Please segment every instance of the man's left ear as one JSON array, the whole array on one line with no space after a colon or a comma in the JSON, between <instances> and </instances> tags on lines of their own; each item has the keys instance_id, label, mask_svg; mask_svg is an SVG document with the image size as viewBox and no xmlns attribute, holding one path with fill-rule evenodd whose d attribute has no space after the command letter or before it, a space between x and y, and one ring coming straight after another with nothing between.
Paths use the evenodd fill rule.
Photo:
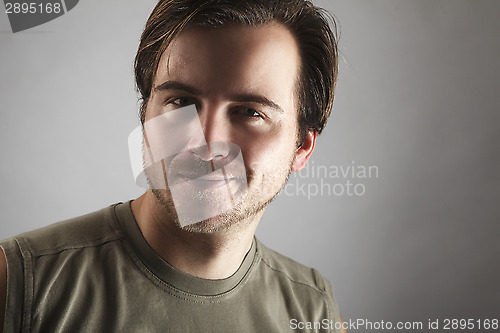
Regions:
<instances>
[{"instance_id":1,"label":"man's left ear","mask_svg":"<svg viewBox=\"0 0 500 333\"><path fill-rule=\"evenodd\" d=\"M315 146L317 135L317 131L308 131L305 137L304 141L301 146L297 148L294 161L292 165L292 171L298 172L304 168L310 158Z\"/></svg>"}]
</instances>

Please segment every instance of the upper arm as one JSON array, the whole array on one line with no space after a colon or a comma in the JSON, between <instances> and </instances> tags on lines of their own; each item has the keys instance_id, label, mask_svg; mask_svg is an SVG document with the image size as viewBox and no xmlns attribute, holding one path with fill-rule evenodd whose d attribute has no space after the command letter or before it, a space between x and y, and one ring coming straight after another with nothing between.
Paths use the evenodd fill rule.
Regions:
<instances>
[{"instance_id":1,"label":"upper arm","mask_svg":"<svg viewBox=\"0 0 500 333\"><path fill-rule=\"evenodd\" d=\"M0 333L4 332L3 331L3 327L5 312L6 302L7 280L7 267L6 258L2 249L0 247Z\"/></svg>"}]
</instances>

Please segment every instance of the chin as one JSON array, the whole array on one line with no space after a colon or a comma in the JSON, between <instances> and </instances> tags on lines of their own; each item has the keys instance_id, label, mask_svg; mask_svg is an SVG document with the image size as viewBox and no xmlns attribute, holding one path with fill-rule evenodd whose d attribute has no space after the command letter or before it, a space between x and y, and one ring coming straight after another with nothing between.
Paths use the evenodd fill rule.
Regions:
<instances>
[{"instance_id":1,"label":"chin","mask_svg":"<svg viewBox=\"0 0 500 333\"><path fill-rule=\"evenodd\" d=\"M219 216L211 218L198 222L189 224L182 226L177 218L174 223L181 229L192 233L209 234L213 234L219 232L228 230L232 228L238 221L229 218L229 216L224 216L227 214L220 214Z\"/></svg>"},{"instance_id":2,"label":"chin","mask_svg":"<svg viewBox=\"0 0 500 333\"><path fill-rule=\"evenodd\" d=\"M164 208L169 220L180 229L194 233L207 234L239 229L243 229L251 225L257 215L263 211L276 196L283 185L277 190L266 193L252 188L250 180L244 191L236 191L230 201L225 195L218 195L217 191L208 191L211 195L207 195L207 191L181 191L177 193L176 200L174 200L172 191L167 187L167 189L151 189L160 205Z\"/></svg>"}]
</instances>

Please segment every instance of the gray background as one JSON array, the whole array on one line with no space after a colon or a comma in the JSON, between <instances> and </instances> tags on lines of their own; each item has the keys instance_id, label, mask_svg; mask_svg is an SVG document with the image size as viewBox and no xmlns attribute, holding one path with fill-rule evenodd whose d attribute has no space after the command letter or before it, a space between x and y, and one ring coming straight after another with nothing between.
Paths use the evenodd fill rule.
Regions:
<instances>
[{"instance_id":1,"label":"gray background","mask_svg":"<svg viewBox=\"0 0 500 333\"><path fill-rule=\"evenodd\" d=\"M362 183L366 190L364 196L330 195L281 195L268 209L258 231L258 237L269 246L301 262L318 269L334 283L336 297L345 320L363 318L373 321L425 321L438 318L500 318L499 219L500 65L500 1L392 1L345 1L317 1L334 13L341 24L341 71L334 112L325 132L320 138L313 160L316 166L376 165L379 177L354 180ZM96 210L118 201L126 201L143 193L132 180L127 148L127 135L139 123L136 117L138 105L133 83L132 64L140 34L155 1L108 1L84 0L64 16L26 32L12 34L5 12L0 13L0 97L1 209L0 238L4 238L60 220ZM322 179L312 176L291 179L292 183L318 184ZM325 179L331 183L346 179Z\"/></svg>"}]
</instances>

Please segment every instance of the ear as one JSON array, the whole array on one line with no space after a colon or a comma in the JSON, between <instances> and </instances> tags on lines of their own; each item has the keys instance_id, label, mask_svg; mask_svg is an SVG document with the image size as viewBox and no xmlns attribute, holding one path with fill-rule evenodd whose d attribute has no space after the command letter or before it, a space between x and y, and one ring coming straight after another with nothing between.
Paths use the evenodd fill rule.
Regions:
<instances>
[{"instance_id":1,"label":"ear","mask_svg":"<svg viewBox=\"0 0 500 333\"><path fill-rule=\"evenodd\" d=\"M304 141L301 146L297 148L294 161L292 165L292 171L298 172L304 168L310 158L315 147L316 140L317 136L317 131L308 131L305 137Z\"/></svg>"}]
</instances>

